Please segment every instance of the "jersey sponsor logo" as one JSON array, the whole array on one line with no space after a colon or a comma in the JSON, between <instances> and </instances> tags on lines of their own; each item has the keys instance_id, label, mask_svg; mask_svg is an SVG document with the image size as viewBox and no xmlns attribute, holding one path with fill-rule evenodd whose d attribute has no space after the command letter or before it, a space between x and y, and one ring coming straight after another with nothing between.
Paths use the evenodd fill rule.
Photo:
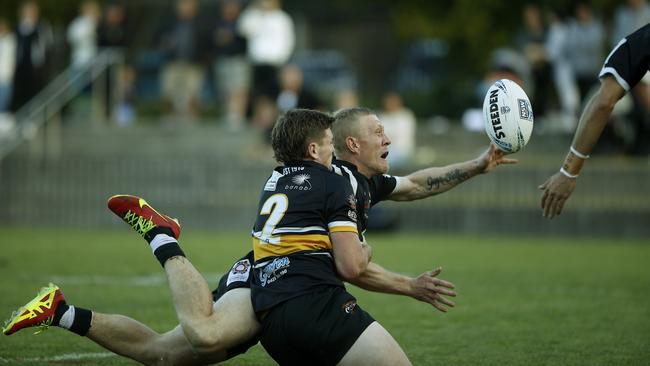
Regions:
<instances>
[{"instance_id":1,"label":"jersey sponsor logo","mask_svg":"<svg viewBox=\"0 0 650 366\"><path fill-rule=\"evenodd\" d=\"M286 274L290 265L290 261L288 257L283 257L279 258L275 258L273 261L262 268L259 278L260 278L261 286L263 287L274 282L285 274Z\"/></svg>"},{"instance_id":2,"label":"jersey sponsor logo","mask_svg":"<svg viewBox=\"0 0 650 366\"><path fill-rule=\"evenodd\" d=\"M351 209L356 210L357 204L357 200L356 198L352 193L347 199L349 206L350 204Z\"/></svg>"},{"instance_id":3,"label":"jersey sponsor logo","mask_svg":"<svg viewBox=\"0 0 650 366\"><path fill-rule=\"evenodd\" d=\"M357 220L357 215L356 211L352 210L348 210L348 217L354 222L358 221Z\"/></svg>"},{"instance_id":4,"label":"jersey sponsor logo","mask_svg":"<svg viewBox=\"0 0 650 366\"><path fill-rule=\"evenodd\" d=\"M267 181L264 187L264 191L275 191L276 189L278 179L283 176L283 175L277 172L278 171L273 171L272 175Z\"/></svg>"},{"instance_id":5,"label":"jersey sponsor logo","mask_svg":"<svg viewBox=\"0 0 650 366\"><path fill-rule=\"evenodd\" d=\"M354 311L357 305L357 304L356 300L352 300L343 304L342 307L343 311L348 314L352 314Z\"/></svg>"},{"instance_id":6,"label":"jersey sponsor logo","mask_svg":"<svg viewBox=\"0 0 650 366\"><path fill-rule=\"evenodd\" d=\"M247 282L249 277L251 265L250 261L247 259L243 259L234 264L228 276L227 281L227 286L234 282Z\"/></svg>"},{"instance_id":7,"label":"jersey sponsor logo","mask_svg":"<svg viewBox=\"0 0 650 366\"><path fill-rule=\"evenodd\" d=\"M285 190L291 190L306 191L312 189L312 185L309 179L311 178L309 174L298 174L291 179L292 185L288 185L290 184L285 185Z\"/></svg>"}]
</instances>

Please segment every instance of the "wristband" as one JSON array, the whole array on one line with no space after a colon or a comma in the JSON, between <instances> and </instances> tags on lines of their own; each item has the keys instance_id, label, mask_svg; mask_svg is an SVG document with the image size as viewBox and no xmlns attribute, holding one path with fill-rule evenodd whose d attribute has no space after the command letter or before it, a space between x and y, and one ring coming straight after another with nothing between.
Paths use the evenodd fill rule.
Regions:
<instances>
[{"instance_id":1,"label":"wristband","mask_svg":"<svg viewBox=\"0 0 650 366\"><path fill-rule=\"evenodd\" d=\"M576 174L571 174L564 169L564 167L563 166L560 170L561 173L568 178L573 179L575 179L580 175Z\"/></svg>"},{"instance_id":2,"label":"wristband","mask_svg":"<svg viewBox=\"0 0 650 366\"><path fill-rule=\"evenodd\" d=\"M591 156L587 155L586 155L578 151L572 146L571 145L570 150L575 156L576 156L582 159L587 159Z\"/></svg>"}]
</instances>

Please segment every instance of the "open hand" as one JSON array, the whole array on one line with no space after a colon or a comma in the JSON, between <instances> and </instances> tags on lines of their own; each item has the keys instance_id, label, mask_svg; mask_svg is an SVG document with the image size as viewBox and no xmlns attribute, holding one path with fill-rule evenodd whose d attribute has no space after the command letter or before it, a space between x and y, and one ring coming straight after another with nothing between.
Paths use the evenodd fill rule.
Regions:
<instances>
[{"instance_id":1,"label":"open hand","mask_svg":"<svg viewBox=\"0 0 650 366\"><path fill-rule=\"evenodd\" d=\"M426 272L411 281L412 292L411 296L416 299L430 304L440 311L443 312L447 312L449 307L454 307L455 303L443 296L455 297L457 294L453 290L455 287L452 283L438 278L437 277L442 271L442 267L438 267L430 271Z\"/></svg>"}]
</instances>

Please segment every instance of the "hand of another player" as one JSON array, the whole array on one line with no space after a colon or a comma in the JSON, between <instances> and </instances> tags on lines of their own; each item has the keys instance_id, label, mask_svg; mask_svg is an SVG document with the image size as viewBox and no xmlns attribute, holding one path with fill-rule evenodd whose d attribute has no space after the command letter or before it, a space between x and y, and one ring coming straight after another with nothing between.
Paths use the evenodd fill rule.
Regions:
<instances>
[{"instance_id":1,"label":"hand of another player","mask_svg":"<svg viewBox=\"0 0 650 366\"><path fill-rule=\"evenodd\" d=\"M518 163L518 160L509 158L506 157L506 153L499 149L494 144L490 144L489 148L478 158L479 167L481 167L481 173L487 173L491 171L499 165L504 164L513 164Z\"/></svg>"},{"instance_id":2,"label":"hand of another player","mask_svg":"<svg viewBox=\"0 0 650 366\"><path fill-rule=\"evenodd\" d=\"M454 307L456 304L443 296L455 297L457 294L453 290L455 286L449 282L436 277L441 273L442 267L438 267L433 270L426 272L411 280L411 285L412 291L411 296L416 299L430 304L440 311L443 312L447 312L449 307Z\"/></svg>"},{"instance_id":3,"label":"hand of another player","mask_svg":"<svg viewBox=\"0 0 650 366\"><path fill-rule=\"evenodd\" d=\"M558 172L552 176L543 184L538 187L540 189L544 191L541 198L541 207L543 211L543 217L551 219L561 214L564 205L576 187L576 179L567 177L560 172Z\"/></svg>"}]
</instances>

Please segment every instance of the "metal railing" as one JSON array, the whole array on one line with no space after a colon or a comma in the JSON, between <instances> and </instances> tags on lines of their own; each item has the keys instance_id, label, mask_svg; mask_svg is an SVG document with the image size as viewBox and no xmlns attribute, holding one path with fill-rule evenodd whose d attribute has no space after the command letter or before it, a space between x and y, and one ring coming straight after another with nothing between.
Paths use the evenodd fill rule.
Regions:
<instances>
[{"instance_id":1,"label":"metal railing","mask_svg":"<svg viewBox=\"0 0 650 366\"><path fill-rule=\"evenodd\" d=\"M123 64L124 60L122 51L118 49L102 49L95 57L83 66L70 66L55 78L34 97L18 110L14 116L15 126L11 131L0 139L0 160L20 146L23 142L34 139L41 128L53 121L60 121L59 117L63 108L72 100L83 92L88 86L92 85L92 92L96 110L94 114L98 116L112 109L105 102L105 89L99 80L105 80L102 76L107 77L107 72L110 68ZM108 96L111 104L115 101L115 95ZM106 80L114 85L114 80Z\"/></svg>"}]
</instances>

